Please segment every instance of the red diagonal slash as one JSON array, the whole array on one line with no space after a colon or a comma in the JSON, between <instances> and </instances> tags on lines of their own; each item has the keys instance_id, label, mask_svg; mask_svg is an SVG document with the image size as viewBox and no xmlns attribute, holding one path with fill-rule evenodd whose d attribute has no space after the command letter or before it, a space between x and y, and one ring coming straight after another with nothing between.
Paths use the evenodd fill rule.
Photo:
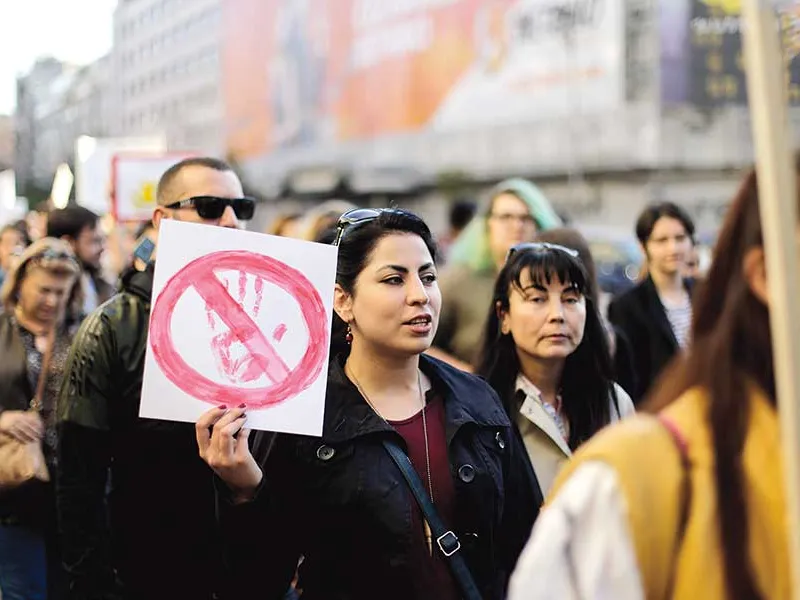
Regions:
<instances>
[{"instance_id":1,"label":"red diagonal slash","mask_svg":"<svg viewBox=\"0 0 800 600\"><path fill-rule=\"evenodd\" d=\"M232 298L224 286L217 278L212 271L203 274L192 282L193 287L206 303L220 318L247 349L263 372L275 383L280 383L288 377L290 370L263 333L245 311L241 305Z\"/></svg>"},{"instance_id":2,"label":"red diagonal slash","mask_svg":"<svg viewBox=\"0 0 800 600\"><path fill-rule=\"evenodd\" d=\"M205 255L190 262L169 278L154 301L150 322L148 344L155 360L168 380L190 397L216 405L245 403L249 408L265 408L278 405L308 389L317 380L327 361L329 345L330 318L316 288L301 272L287 264L267 256L241 250L225 250ZM215 312L228 327L231 338L238 337L246 347L248 357L252 357L251 367L274 379L268 386L244 388L211 380L187 363L175 346L171 331L174 312L180 299L191 286L203 297L209 312ZM259 279L277 286L296 301L308 336L305 351L297 366L289 370L251 318L213 273L226 270L245 273L256 277L256 290L260 297Z\"/></svg>"}]
</instances>

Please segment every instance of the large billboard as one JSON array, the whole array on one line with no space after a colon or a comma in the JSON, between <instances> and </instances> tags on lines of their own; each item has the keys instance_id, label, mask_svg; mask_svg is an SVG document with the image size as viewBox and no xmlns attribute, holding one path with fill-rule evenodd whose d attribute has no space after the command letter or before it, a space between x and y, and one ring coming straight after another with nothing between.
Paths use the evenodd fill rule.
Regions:
<instances>
[{"instance_id":1,"label":"large billboard","mask_svg":"<svg viewBox=\"0 0 800 600\"><path fill-rule=\"evenodd\" d=\"M700 107L710 108L728 105L745 105L747 101L746 82L742 54L741 24L741 0L660 0L662 98L666 104L689 104ZM779 5L779 18L782 34L789 102L794 105L800 104L800 2L785 2Z\"/></svg>"},{"instance_id":2,"label":"large billboard","mask_svg":"<svg viewBox=\"0 0 800 600\"><path fill-rule=\"evenodd\" d=\"M621 106L624 101L624 0L224 0L224 50L223 69L228 149L238 158L248 158L280 149L368 139L425 130L445 132L558 118L577 112L599 112Z\"/></svg>"}]
</instances>

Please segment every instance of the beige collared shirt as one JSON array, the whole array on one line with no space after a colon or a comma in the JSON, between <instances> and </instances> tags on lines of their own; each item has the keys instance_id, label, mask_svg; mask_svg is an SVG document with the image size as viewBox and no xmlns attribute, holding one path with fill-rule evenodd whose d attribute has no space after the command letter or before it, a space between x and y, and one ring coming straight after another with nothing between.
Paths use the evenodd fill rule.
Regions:
<instances>
[{"instance_id":1,"label":"beige collared shirt","mask_svg":"<svg viewBox=\"0 0 800 600\"><path fill-rule=\"evenodd\" d=\"M516 383L516 389L525 392L525 398L516 417L516 421L543 493L546 497L562 465L573 455L561 430L554 409L545 405L540 392L523 374L519 374ZM619 410L619 414L611 404L611 422L615 422L636 412L630 397L619 385L615 384Z\"/></svg>"}]
</instances>

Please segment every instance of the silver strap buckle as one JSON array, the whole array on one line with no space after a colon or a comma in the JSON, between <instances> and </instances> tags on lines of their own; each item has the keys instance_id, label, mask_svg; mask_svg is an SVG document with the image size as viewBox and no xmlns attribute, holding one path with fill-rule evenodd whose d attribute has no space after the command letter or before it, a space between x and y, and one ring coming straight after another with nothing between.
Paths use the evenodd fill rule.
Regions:
<instances>
[{"instance_id":1,"label":"silver strap buckle","mask_svg":"<svg viewBox=\"0 0 800 600\"><path fill-rule=\"evenodd\" d=\"M436 540L439 547L445 557L449 557L459 551L461 547L460 541L453 531L447 531ZM452 546L453 542L455 542L455 544L449 551L445 549L446 539L449 543L448 546Z\"/></svg>"}]
</instances>

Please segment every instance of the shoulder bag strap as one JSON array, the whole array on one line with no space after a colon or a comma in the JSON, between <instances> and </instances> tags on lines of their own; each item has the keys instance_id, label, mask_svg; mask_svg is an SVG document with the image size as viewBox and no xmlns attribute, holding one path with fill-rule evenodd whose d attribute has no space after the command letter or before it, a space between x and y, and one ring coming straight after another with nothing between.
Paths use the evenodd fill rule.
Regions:
<instances>
[{"instance_id":1,"label":"shoulder bag strap","mask_svg":"<svg viewBox=\"0 0 800 600\"><path fill-rule=\"evenodd\" d=\"M430 527L437 546L447 560L449 567L461 590L465 600L481 600L481 595L465 561L460 552L461 546L459 539L453 531L447 529L438 514L419 477L405 452L395 441L385 439L383 444L389 454L402 473L422 511L424 517Z\"/></svg>"},{"instance_id":2,"label":"shoulder bag strap","mask_svg":"<svg viewBox=\"0 0 800 600\"><path fill-rule=\"evenodd\" d=\"M41 411L43 407L43 397L49 373L49 367L55 344L55 331L48 336L47 346L43 354L40 372L37 383L37 387L34 398L31 401L30 408L37 411Z\"/></svg>"},{"instance_id":3,"label":"shoulder bag strap","mask_svg":"<svg viewBox=\"0 0 800 600\"><path fill-rule=\"evenodd\" d=\"M670 578L669 577L666 599L668 600L672 598L677 571L678 554L681 548L689 517L692 497L691 464L687 439L673 421L664 415L658 415L658 419L671 436L680 455L683 476L681 498L680 512L673 553Z\"/></svg>"}]
</instances>

